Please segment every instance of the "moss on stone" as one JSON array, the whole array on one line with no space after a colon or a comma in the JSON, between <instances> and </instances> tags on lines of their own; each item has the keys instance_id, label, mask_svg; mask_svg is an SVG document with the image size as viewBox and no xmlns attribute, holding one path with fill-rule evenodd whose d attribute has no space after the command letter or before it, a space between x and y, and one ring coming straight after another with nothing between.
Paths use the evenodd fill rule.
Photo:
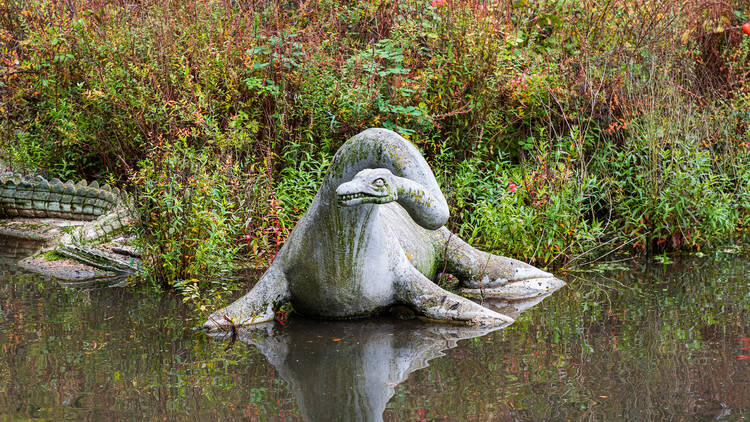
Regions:
<instances>
[{"instance_id":1,"label":"moss on stone","mask_svg":"<svg viewBox=\"0 0 750 422\"><path fill-rule=\"evenodd\" d=\"M39 256L47 261L58 261L66 259L66 257L53 250L48 252L39 255Z\"/></svg>"},{"instance_id":2,"label":"moss on stone","mask_svg":"<svg viewBox=\"0 0 750 422\"><path fill-rule=\"evenodd\" d=\"M69 226L64 226L59 229L64 233L69 234L70 234L74 232L79 226L75 226L71 225Z\"/></svg>"}]
</instances>

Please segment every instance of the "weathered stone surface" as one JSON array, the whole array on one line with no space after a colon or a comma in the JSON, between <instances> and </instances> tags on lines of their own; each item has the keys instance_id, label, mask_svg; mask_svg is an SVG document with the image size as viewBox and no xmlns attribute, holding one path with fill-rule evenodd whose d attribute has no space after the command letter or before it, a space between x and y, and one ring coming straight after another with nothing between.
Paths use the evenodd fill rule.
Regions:
<instances>
[{"instance_id":1,"label":"weathered stone surface","mask_svg":"<svg viewBox=\"0 0 750 422\"><path fill-rule=\"evenodd\" d=\"M46 180L40 177L38 177L33 180L35 182L33 187L34 191L32 205L36 217L42 218L48 216L47 209L47 202L49 201L50 191L50 185Z\"/></svg>"},{"instance_id":2,"label":"weathered stone surface","mask_svg":"<svg viewBox=\"0 0 750 422\"><path fill-rule=\"evenodd\" d=\"M59 204L60 211L66 215L67 216L63 218L69 218L68 215L71 217L74 215L70 214L72 210L71 204L72 198L72 196L63 194L60 199Z\"/></svg>"},{"instance_id":3,"label":"weathered stone surface","mask_svg":"<svg viewBox=\"0 0 750 422\"><path fill-rule=\"evenodd\" d=\"M84 202L85 201L85 197L80 195L76 193L76 194L71 195L71 207L72 211L76 211L78 212L82 211Z\"/></svg>"},{"instance_id":4,"label":"weathered stone surface","mask_svg":"<svg viewBox=\"0 0 750 422\"><path fill-rule=\"evenodd\" d=\"M60 206L59 202L55 201L50 201L46 203L46 209L50 214L51 215L59 215L60 207Z\"/></svg>"},{"instance_id":5,"label":"weathered stone surface","mask_svg":"<svg viewBox=\"0 0 750 422\"><path fill-rule=\"evenodd\" d=\"M432 281L439 265L447 265L465 288L473 289L482 283L482 292L497 291L499 295L512 284L521 283L529 287L539 286L538 291L527 291L531 297L564 284L550 274L519 261L478 251L453 235L443 226L448 218L448 206L426 161L412 144L392 131L381 129L369 129L350 139L340 148L310 208L296 226L271 266L250 292L231 305L212 314L204 326L206 330L215 330L227 325L246 325L272 320L274 306L290 300L296 311L310 316L332 318L353 318L375 314L395 304L408 304L426 319L486 326L507 325L512 319L439 287Z\"/></svg>"},{"instance_id":6,"label":"weathered stone surface","mask_svg":"<svg viewBox=\"0 0 750 422\"><path fill-rule=\"evenodd\" d=\"M110 274L122 274L131 273L137 270L138 264L132 256L123 257L96 246L110 239L124 228L132 219L128 212L119 205L118 197L108 188L100 188L98 183L94 182L88 184L84 181L75 184L54 179L50 182L39 176L21 178L14 174L0 178L0 218L11 218L26 217L40 219L59 219L89 221L66 232L54 228L68 223L53 221L50 226L42 220L37 225L47 229L40 229L45 235L41 238L52 244L47 250L53 250L74 260L84 267L79 268L81 274L94 274L85 269L86 264ZM10 226L3 227L0 233L17 237L39 238L38 230L22 221L11 220ZM59 275L56 269L60 264L46 262L44 258L31 257L26 263L27 267L48 275ZM104 274L100 271L96 276Z\"/></svg>"},{"instance_id":7,"label":"weathered stone surface","mask_svg":"<svg viewBox=\"0 0 750 422\"><path fill-rule=\"evenodd\" d=\"M15 196L16 200L21 199L30 202L33 198L34 192L33 185L31 185L27 182L23 181L21 184L17 185Z\"/></svg>"}]
</instances>

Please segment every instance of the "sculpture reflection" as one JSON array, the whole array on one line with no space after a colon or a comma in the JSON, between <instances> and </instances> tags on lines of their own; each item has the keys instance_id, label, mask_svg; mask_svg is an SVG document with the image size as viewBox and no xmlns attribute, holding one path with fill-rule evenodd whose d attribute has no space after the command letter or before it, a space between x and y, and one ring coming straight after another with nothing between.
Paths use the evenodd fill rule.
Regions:
<instances>
[{"instance_id":1,"label":"sculpture reflection","mask_svg":"<svg viewBox=\"0 0 750 422\"><path fill-rule=\"evenodd\" d=\"M394 393L395 386L406 380L411 373L427 366L429 361L443 354L445 350L455 347L459 340L479 337L504 327L485 327L439 324L413 320L376 319L349 321L324 321L293 319L285 327L271 322L243 328L237 332L237 339L255 346L259 349L287 383L295 396L301 413L309 421L331 421L340 420L381 421L386 405ZM528 308L523 301L511 305L519 309ZM229 334L212 334L217 337L230 338ZM532 305L544 298L534 298Z\"/></svg>"},{"instance_id":2,"label":"sculpture reflection","mask_svg":"<svg viewBox=\"0 0 750 422\"><path fill-rule=\"evenodd\" d=\"M18 265L19 260L33 254L38 251L42 244L40 241L8 236L0 235L0 274L14 274L23 271Z\"/></svg>"}]
</instances>

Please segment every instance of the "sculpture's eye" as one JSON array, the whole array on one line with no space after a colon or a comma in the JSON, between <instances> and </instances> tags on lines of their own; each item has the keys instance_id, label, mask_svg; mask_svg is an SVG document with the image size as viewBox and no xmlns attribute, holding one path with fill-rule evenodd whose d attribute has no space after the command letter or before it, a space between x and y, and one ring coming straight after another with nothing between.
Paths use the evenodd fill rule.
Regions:
<instances>
[{"instance_id":1,"label":"sculpture's eye","mask_svg":"<svg viewBox=\"0 0 750 422\"><path fill-rule=\"evenodd\" d=\"M379 178L373 181L373 185L379 188L384 186L385 185L385 181L383 178Z\"/></svg>"}]
</instances>

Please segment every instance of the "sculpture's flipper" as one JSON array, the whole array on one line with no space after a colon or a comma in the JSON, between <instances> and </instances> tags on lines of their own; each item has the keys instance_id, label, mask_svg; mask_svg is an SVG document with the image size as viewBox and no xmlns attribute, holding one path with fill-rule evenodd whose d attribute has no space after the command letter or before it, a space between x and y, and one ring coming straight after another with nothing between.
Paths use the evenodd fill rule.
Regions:
<instances>
[{"instance_id":1,"label":"sculpture's flipper","mask_svg":"<svg viewBox=\"0 0 750 422\"><path fill-rule=\"evenodd\" d=\"M551 274L523 262L511 258L494 255L474 248L443 227L438 232L444 245L446 271L456 276L461 282L462 289L460 293L480 298L488 296L500 297L510 300L525 299L547 294L563 286L564 282L556 278Z\"/></svg>"},{"instance_id":2,"label":"sculpture's flipper","mask_svg":"<svg viewBox=\"0 0 750 422\"><path fill-rule=\"evenodd\" d=\"M507 325L513 322L512 318L493 311L467 299L449 292L439 287L422 274L411 265L404 264L398 273L399 277L396 282L396 291L397 299L413 307L429 319L445 321L452 321L483 326L496 326Z\"/></svg>"},{"instance_id":3,"label":"sculpture's flipper","mask_svg":"<svg viewBox=\"0 0 750 422\"><path fill-rule=\"evenodd\" d=\"M546 296L565 285L563 281L554 277L546 277L544 278L533 278L524 280L512 281L504 285L490 288L462 288L460 291L463 295L480 299L491 298L502 299L510 301L527 300L532 298Z\"/></svg>"},{"instance_id":4,"label":"sculpture's flipper","mask_svg":"<svg viewBox=\"0 0 750 422\"><path fill-rule=\"evenodd\" d=\"M289 301L291 297L285 275L279 265L272 264L255 285L247 294L230 305L213 313L203 326L204 330L211 331L223 329L232 326L241 326L261 323L273 320L274 316L274 307Z\"/></svg>"}]
</instances>

